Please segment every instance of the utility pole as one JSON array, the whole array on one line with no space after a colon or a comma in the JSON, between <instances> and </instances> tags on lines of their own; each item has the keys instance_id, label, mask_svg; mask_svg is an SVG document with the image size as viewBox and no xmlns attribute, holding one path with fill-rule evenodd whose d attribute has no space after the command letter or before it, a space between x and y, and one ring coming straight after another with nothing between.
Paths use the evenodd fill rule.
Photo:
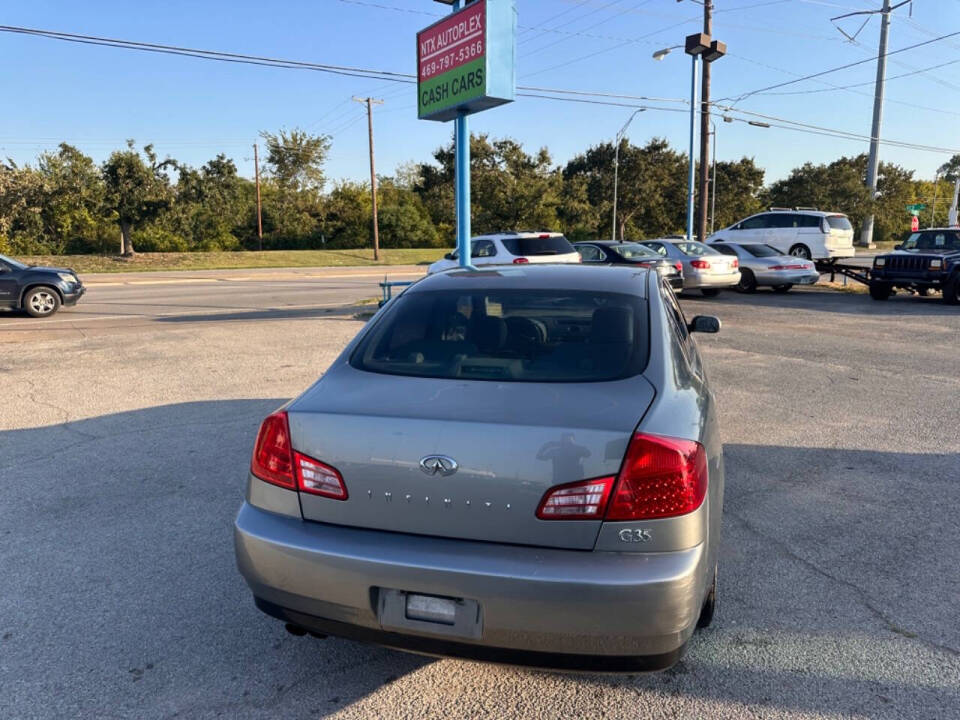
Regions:
<instances>
[{"instance_id":1,"label":"utility pole","mask_svg":"<svg viewBox=\"0 0 960 720\"><path fill-rule=\"evenodd\" d=\"M258 155L258 146L255 142L254 147L255 177L256 191L257 213L258 243L258 250L262 252L262 241L263 237L262 220L262 211L261 198L260 179Z\"/></svg>"},{"instance_id":2,"label":"utility pole","mask_svg":"<svg viewBox=\"0 0 960 720\"><path fill-rule=\"evenodd\" d=\"M377 196L377 183L375 169L374 141L372 108L374 104L382 105L384 101L375 99L369 97L363 98L354 97L353 100L357 102L366 104L368 117L369 150L370 158L371 193L372 194L373 236L374 261L380 260L379 245L378 215Z\"/></svg>"},{"instance_id":3,"label":"utility pole","mask_svg":"<svg viewBox=\"0 0 960 720\"><path fill-rule=\"evenodd\" d=\"M857 11L831 18L831 22L852 16L881 14L881 24L871 134L866 183L869 189L871 204L876 198L878 181L879 159L879 146L881 130L884 95L886 64L890 18L892 11L913 1L903 0L895 5L891 5L891 0L884 0L882 9L876 10ZM873 243L874 213L870 212L864 220L859 245L868 248L876 247ZM841 29L842 33L847 37L852 37Z\"/></svg>"},{"instance_id":4,"label":"utility pole","mask_svg":"<svg viewBox=\"0 0 960 720\"><path fill-rule=\"evenodd\" d=\"M708 211L707 200L708 194L710 147L710 109L711 61L702 62L702 74L700 116L700 158L698 192L699 200L697 229L697 237L702 242L706 241ZM708 37L712 37L712 15L713 5L712 0L703 0L704 17L703 31Z\"/></svg>"}]
</instances>

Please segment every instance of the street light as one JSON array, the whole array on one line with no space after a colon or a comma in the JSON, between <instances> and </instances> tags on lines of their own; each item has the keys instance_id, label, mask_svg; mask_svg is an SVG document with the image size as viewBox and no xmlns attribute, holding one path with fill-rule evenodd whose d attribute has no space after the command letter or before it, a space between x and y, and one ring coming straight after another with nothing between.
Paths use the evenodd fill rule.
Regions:
<instances>
[{"instance_id":1,"label":"street light","mask_svg":"<svg viewBox=\"0 0 960 720\"><path fill-rule=\"evenodd\" d=\"M616 241L617 217L618 182L619 152L619 147L628 127L638 113L645 111L646 108L637 108L630 116L624 125L616 135L616 145L614 163L615 172L613 194L612 240Z\"/></svg>"},{"instance_id":2,"label":"street light","mask_svg":"<svg viewBox=\"0 0 960 720\"><path fill-rule=\"evenodd\" d=\"M701 56L710 51L710 37L704 33L697 33L687 36L685 43L685 52L692 57L691 90L690 128L689 139L688 196L687 205L687 240L692 242L694 235L693 229L694 221L694 197L695 163L694 153L696 133L698 74Z\"/></svg>"},{"instance_id":3,"label":"street light","mask_svg":"<svg viewBox=\"0 0 960 720\"><path fill-rule=\"evenodd\" d=\"M669 47L656 51L652 56L654 60L661 61L673 50L683 47L682 45L677 45Z\"/></svg>"}]
</instances>

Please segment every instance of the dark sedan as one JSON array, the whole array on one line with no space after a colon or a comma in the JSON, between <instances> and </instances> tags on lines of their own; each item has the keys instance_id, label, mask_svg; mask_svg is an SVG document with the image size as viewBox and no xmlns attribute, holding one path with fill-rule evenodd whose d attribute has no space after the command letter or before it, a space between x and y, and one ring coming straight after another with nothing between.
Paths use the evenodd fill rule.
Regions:
<instances>
[{"instance_id":1,"label":"dark sedan","mask_svg":"<svg viewBox=\"0 0 960 720\"><path fill-rule=\"evenodd\" d=\"M631 242L605 241L576 242L574 246L580 255L583 263L612 265L631 264L655 269L675 290L680 290L683 286L682 264L664 259L657 253L639 244Z\"/></svg>"},{"instance_id":2,"label":"dark sedan","mask_svg":"<svg viewBox=\"0 0 960 720\"><path fill-rule=\"evenodd\" d=\"M86 290L76 273L66 268L30 266L0 254L0 308L21 309L32 317L41 318L52 316L62 306L75 305Z\"/></svg>"}]
</instances>

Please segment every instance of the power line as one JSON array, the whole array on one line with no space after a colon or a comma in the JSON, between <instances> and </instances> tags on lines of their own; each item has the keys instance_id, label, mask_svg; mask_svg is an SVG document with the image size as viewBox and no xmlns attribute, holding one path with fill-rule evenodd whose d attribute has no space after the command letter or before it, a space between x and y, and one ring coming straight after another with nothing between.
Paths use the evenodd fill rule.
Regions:
<instances>
[{"instance_id":1,"label":"power line","mask_svg":"<svg viewBox=\"0 0 960 720\"><path fill-rule=\"evenodd\" d=\"M725 100L733 100L738 103L747 97L808 80L813 79L836 72L865 64L874 62L878 56L868 58L825 70L744 93L735 98L731 97L723 98ZM934 43L951 37L960 36L960 31L956 31L932 39L884 53L878 57L887 57Z\"/></svg>"}]
</instances>

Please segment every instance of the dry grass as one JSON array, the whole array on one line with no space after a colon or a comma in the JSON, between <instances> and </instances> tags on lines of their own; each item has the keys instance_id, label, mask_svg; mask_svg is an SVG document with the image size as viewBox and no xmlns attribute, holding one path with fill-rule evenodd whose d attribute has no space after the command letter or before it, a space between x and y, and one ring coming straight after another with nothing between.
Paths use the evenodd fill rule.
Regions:
<instances>
[{"instance_id":1,"label":"dry grass","mask_svg":"<svg viewBox=\"0 0 960 720\"><path fill-rule=\"evenodd\" d=\"M289 251L183 253L140 253L133 257L86 255L17 257L28 264L69 267L80 273L105 273L186 270L310 267L380 266L428 264L442 258L445 250L438 248L424 249L382 249L380 262L374 262L372 250L365 249L349 250L311 250Z\"/></svg>"}]
</instances>

